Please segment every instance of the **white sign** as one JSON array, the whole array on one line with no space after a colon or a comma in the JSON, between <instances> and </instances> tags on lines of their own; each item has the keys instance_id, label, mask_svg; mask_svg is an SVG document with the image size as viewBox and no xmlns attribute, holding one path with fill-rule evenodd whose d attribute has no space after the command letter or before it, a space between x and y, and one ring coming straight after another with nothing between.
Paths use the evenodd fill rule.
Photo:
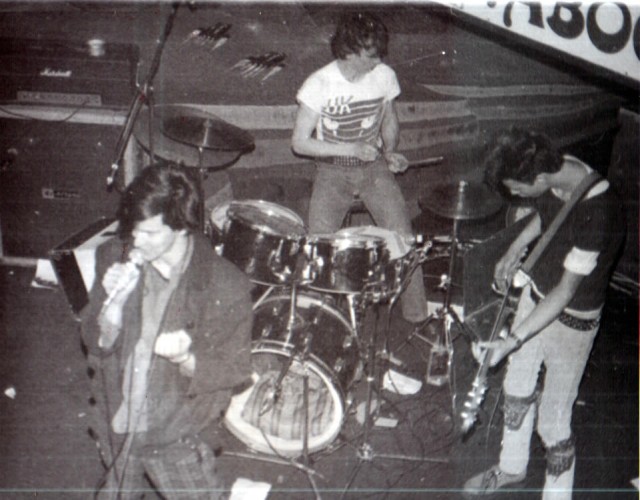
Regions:
<instances>
[{"instance_id":1,"label":"white sign","mask_svg":"<svg viewBox=\"0 0 640 500\"><path fill-rule=\"evenodd\" d=\"M564 2L547 0L542 2L532 1L488 1L483 4L476 1L446 3L452 8L491 24L584 60L634 80L640 82L640 1L615 2L611 1Z\"/></svg>"}]
</instances>

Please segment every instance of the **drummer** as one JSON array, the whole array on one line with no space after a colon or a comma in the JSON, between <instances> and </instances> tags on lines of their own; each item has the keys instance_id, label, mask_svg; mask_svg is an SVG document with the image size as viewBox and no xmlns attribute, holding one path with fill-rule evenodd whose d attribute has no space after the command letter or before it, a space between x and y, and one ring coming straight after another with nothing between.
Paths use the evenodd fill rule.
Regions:
<instances>
[{"instance_id":1,"label":"drummer","mask_svg":"<svg viewBox=\"0 0 640 500\"><path fill-rule=\"evenodd\" d=\"M338 229L356 194L360 197L378 225L397 232L408 239L412 237L411 222L404 198L394 175L408 169L408 160L395 150L399 142L399 125L394 100L400 93L400 87L394 71L381 60L387 54L388 34L386 26L376 15L365 13L348 13L341 18L331 41L331 48L335 60L315 72L308 77L298 92L297 99L299 106L292 136L292 149L299 154L314 157L317 163L317 171L309 207L309 228L311 233L332 233ZM402 298L402 312L405 319L412 323L420 323L429 316L421 269L417 268Z\"/></svg>"}]
</instances>

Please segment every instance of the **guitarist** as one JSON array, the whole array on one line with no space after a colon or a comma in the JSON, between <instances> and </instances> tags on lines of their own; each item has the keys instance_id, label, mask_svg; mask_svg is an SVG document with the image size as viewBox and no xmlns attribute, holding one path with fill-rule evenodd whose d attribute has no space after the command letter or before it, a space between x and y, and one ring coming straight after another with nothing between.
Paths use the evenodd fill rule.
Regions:
<instances>
[{"instance_id":1,"label":"guitarist","mask_svg":"<svg viewBox=\"0 0 640 500\"><path fill-rule=\"evenodd\" d=\"M465 496L483 496L524 480L527 472L531 436L534 425L546 449L547 463L543 499L571 499L575 462L575 438L571 429L572 410L584 370L597 332L610 276L624 237L624 224L620 212L620 203L605 179L598 180L574 206L539 258L527 277L518 268L529 244L542 234L582 180L592 172L592 168L577 158L559 153L544 135L513 128L499 136L485 163L485 176L489 184L509 195L532 199L537 213L494 267L494 285L505 292L510 284L523 288L511 330L505 338L474 344L474 355L494 366L508 355L508 365L503 383L504 397L504 422L502 446L498 464L466 481L464 488Z\"/></svg>"}]
</instances>

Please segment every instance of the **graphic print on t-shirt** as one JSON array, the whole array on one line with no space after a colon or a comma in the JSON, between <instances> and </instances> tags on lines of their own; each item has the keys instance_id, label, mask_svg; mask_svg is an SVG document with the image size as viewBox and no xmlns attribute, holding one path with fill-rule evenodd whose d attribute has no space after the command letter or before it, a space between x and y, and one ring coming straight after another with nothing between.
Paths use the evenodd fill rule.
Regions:
<instances>
[{"instance_id":1,"label":"graphic print on t-shirt","mask_svg":"<svg viewBox=\"0 0 640 500\"><path fill-rule=\"evenodd\" d=\"M318 139L330 142L366 142L372 144L376 142L381 122L383 102L383 98L359 101L353 101L353 97L340 96L329 100L322 108L322 115L318 129Z\"/></svg>"}]
</instances>

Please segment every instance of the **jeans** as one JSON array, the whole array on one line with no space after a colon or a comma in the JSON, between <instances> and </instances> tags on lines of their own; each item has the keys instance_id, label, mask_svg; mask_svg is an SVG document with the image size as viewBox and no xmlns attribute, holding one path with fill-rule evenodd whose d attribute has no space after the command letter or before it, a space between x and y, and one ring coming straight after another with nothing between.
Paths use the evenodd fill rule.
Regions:
<instances>
[{"instance_id":1,"label":"jeans","mask_svg":"<svg viewBox=\"0 0 640 500\"><path fill-rule=\"evenodd\" d=\"M356 194L360 197L376 222L380 227L394 231L403 236L409 237L413 234L410 218L403 195L393 173L388 168L385 159L380 159L364 167L330 166L319 164L313 188L309 209L309 228L311 233L332 233L338 230ZM424 286L422 269L418 266L401 298L402 316L409 322L423 322L428 317L428 308Z\"/></svg>"},{"instance_id":2,"label":"jeans","mask_svg":"<svg viewBox=\"0 0 640 500\"><path fill-rule=\"evenodd\" d=\"M505 396L524 398L530 397L534 393L542 364L546 368L544 387L537 403L533 403L529 408L521 426L517 429L504 428L502 446L500 457L500 469L508 473L517 474L526 471L529 459L531 435L537 418L537 431L546 448L550 447L571 437L571 423L573 406L578 394L578 389L599 327L589 331L580 331L572 329L556 320L527 342L517 351L510 356L503 386ZM573 467L568 471L557 478L547 477L544 498L570 498L573 481ZM523 291L514 323L516 325L531 313L536 304L531 297L529 285ZM554 482L553 492L549 486L550 480Z\"/></svg>"}]
</instances>

